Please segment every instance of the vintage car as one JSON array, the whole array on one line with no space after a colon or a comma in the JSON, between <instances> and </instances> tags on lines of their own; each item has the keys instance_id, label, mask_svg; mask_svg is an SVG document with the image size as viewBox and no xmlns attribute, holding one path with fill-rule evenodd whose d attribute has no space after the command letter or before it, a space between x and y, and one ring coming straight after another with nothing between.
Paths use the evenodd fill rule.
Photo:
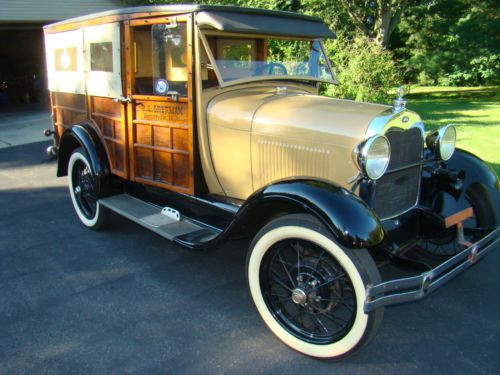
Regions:
<instances>
[{"instance_id":1,"label":"vintage car","mask_svg":"<svg viewBox=\"0 0 500 375\"><path fill-rule=\"evenodd\" d=\"M68 176L70 196L79 220L93 230L105 226L111 210L184 247L199 250L212 249L228 238L251 237L247 260L247 278L250 294L261 317L274 334L294 350L314 357L339 358L355 353L373 337L380 324L385 306L421 299L483 257L499 240L499 181L494 171L474 155L455 148L456 131L452 124L427 133L420 115L406 109L401 94L392 107L319 96L319 83L337 84L321 40L335 36L320 19L295 13L216 6L167 6L135 7L90 15L48 25L44 28L53 126L45 132L54 136L54 145L48 151L58 157L57 176ZM389 264L403 269L405 274L381 278L382 267Z\"/></svg>"}]
</instances>

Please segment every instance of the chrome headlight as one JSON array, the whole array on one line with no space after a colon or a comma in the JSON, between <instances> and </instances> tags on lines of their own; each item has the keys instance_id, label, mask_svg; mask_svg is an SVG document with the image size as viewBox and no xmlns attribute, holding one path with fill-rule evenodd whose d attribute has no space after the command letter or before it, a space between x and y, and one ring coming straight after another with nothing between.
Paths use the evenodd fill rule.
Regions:
<instances>
[{"instance_id":1,"label":"chrome headlight","mask_svg":"<svg viewBox=\"0 0 500 375\"><path fill-rule=\"evenodd\" d=\"M385 136L379 135L371 137L359 144L353 151L353 156L356 163L361 172L371 180L376 180L383 176L387 169L390 159L390 145L388 140Z\"/></svg>"},{"instance_id":2,"label":"chrome headlight","mask_svg":"<svg viewBox=\"0 0 500 375\"><path fill-rule=\"evenodd\" d=\"M426 141L427 147L433 151L437 156L439 158L445 161L450 159L455 151L456 139L456 128L452 125L447 125L430 134L426 137Z\"/></svg>"}]
</instances>

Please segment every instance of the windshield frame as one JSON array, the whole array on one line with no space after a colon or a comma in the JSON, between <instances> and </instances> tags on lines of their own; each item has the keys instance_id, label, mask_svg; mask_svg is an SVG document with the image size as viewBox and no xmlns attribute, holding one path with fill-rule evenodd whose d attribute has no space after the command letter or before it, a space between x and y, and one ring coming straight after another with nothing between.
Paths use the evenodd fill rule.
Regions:
<instances>
[{"instance_id":1,"label":"windshield frame","mask_svg":"<svg viewBox=\"0 0 500 375\"><path fill-rule=\"evenodd\" d=\"M334 84L338 84L331 62L326 53L322 40L319 38L314 39L308 38L303 38L280 36L253 34L230 33L217 31L211 31L198 29L200 39L210 62L210 68L214 71L220 87L222 88L239 84L266 81L308 81ZM218 66L215 58L206 37L207 35L210 36L244 37L259 38L273 38L291 40L296 40L307 41L316 40L319 42L321 50L325 58L325 62L331 74L332 79L328 79L309 76L274 75L262 75L231 80L224 80Z\"/></svg>"}]
</instances>

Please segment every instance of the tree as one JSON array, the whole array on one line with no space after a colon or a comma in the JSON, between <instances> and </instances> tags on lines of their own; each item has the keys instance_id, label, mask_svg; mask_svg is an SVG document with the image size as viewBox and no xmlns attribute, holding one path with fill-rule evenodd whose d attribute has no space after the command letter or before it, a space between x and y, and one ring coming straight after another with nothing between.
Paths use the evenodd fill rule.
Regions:
<instances>
[{"instance_id":1,"label":"tree","mask_svg":"<svg viewBox=\"0 0 500 375\"><path fill-rule=\"evenodd\" d=\"M421 5L408 8L400 25L394 36L395 53L406 71L407 79L425 84L462 85L495 84L499 83L500 75L500 15L496 1L492 0L437 0L425 2Z\"/></svg>"},{"instance_id":2,"label":"tree","mask_svg":"<svg viewBox=\"0 0 500 375\"><path fill-rule=\"evenodd\" d=\"M356 28L366 36L385 48L389 45L389 39L401 20L402 15L408 4L408 0L338 0L339 5L347 12Z\"/></svg>"}]
</instances>

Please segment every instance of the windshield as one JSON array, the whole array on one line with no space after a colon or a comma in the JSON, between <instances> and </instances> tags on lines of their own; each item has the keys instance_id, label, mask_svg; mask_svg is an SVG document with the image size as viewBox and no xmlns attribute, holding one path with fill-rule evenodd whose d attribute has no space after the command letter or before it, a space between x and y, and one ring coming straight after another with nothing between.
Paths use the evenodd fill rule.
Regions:
<instances>
[{"instance_id":1,"label":"windshield","mask_svg":"<svg viewBox=\"0 0 500 375\"><path fill-rule=\"evenodd\" d=\"M294 79L320 81L334 83L333 75L325 57L320 40L297 40L270 38L233 37L218 36L207 36L208 45L211 51L222 80L226 83L230 82L253 79Z\"/></svg>"}]
</instances>

